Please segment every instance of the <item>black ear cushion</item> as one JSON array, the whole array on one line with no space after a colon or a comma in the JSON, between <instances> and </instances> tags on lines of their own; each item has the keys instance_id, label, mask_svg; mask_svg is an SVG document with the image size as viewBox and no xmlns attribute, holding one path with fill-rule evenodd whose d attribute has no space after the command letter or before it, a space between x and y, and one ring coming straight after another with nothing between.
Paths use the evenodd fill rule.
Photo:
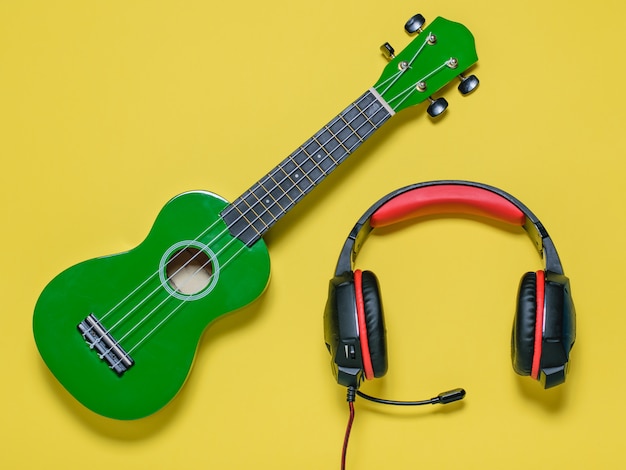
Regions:
<instances>
[{"instance_id":1,"label":"black ear cushion","mask_svg":"<svg viewBox=\"0 0 626 470\"><path fill-rule=\"evenodd\" d=\"M370 271L362 271L362 294L364 306L364 313L367 331L367 335L373 372L375 377L381 377L386 373L388 365L387 359L386 332L382 304L380 294L379 285L376 276Z\"/></svg>"},{"instance_id":2,"label":"black ear cushion","mask_svg":"<svg viewBox=\"0 0 626 470\"><path fill-rule=\"evenodd\" d=\"M531 375L534 351L537 304L536 284L537 282L536 273L530 272L523 276L519 286L517 301L517 307L515 315L512 334L511 351L513 367L516 372L521 375Z\"/></svg>"}]
</instances>

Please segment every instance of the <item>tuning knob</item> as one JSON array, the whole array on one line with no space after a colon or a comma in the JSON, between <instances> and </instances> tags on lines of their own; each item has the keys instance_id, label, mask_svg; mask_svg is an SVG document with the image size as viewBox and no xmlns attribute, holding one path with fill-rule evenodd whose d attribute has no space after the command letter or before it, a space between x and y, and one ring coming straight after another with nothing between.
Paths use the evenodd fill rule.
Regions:
<instances>
[{"instance_id":1,"label":"tuning knob","mask_svg":"<svg viewBox=\"0 0 626 470\"><path fill-rule=\"evenodd\" d=\"M479 84L479 80L475 75L471 75L467 77L459 74L459 78L461 81L458 86L458 90L460 91L462 95L466 95L472 92L477 88Z\"/></svg>"},{"instance_id":2,"label":"tuning knob","mask_svg":"<svg viewBox=\"0 0 626 470\"><path fill-rule=\"evenodd\" d=\"M387 42L384 43L384 44L380 46L380 50L387 60L392 60L395 56L395 51L393 47Z\"/></svg>"},{"instance_id":3,"label":"tuning knob","mask_svg":"<svg viewBox=\"0 0 626 470\"><path fill-rule=\"evenodd\" d=\"M405 31L409 34L420 33L422 30L422 26L425 24L425 20L424 16L420 14L416 14L407 21L405 25Z\"/></svg>"},{"instance_id":4,"label":"tuning knob","mask_svg":"<svg viewBox=\"0 0 626 470\"><path fill-rule=\"evenodd\" d=\"M435 99L431 98L433 97L429 97L430 104L427 109L428 114L433 118L437 117L443 113L448 107L448 103L446 99L442 97Z\"/></svg>"}]
</instances>

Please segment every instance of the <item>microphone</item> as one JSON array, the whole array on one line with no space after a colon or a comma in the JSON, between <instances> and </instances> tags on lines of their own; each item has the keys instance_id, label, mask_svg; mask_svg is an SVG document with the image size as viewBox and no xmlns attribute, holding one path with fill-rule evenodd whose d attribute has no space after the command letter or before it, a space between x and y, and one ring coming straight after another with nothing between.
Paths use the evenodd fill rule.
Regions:
<instances>
[{"instance_id":1,"label":"microphone","mask_svg":"<svg viewBox=\"0 0 626 470\"><path fill-rule=\"evenodd\" d=\"M440 393L435 397L426 400L412 401L400 401L383 399L371 396L364 393L357 389L355 394L365 399L376 403L383 404L401 406L418 406L432 404L448 404L463 399L467 392L461 388L456 388L451 390Z\"/></svg>"},{"instance_id":2,"label":"microphone","mask_svg":"<svg viewBox=\"0 0 626 470\"><path fill-rule=\"evenodd\" d=\"M440 393L437 397L439 399L438 403L443 404L447 404L456 401L458 401L464 398L466 394L465 390L461 388L457 388L455 389Z\"/></svg>"}]
</instances>

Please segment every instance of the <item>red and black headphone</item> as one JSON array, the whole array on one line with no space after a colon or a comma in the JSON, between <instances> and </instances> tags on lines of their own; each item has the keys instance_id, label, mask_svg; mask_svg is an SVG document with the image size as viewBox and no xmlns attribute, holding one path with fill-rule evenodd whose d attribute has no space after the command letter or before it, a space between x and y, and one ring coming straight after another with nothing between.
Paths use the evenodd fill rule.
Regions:
<instances>
[{"instance_id":1,"label":"red and black headphone","mask_svg":"<svg viewBox=\"0 0 626 470\"><path fill-rule=\"evenodd\" d=\"M512 334L511 351L513 367L517 373L540 381L545 389L565 382L570 353L575 340L575 310L570 291L570 283L564 272L555 247L544 226L530 210L518 200L500 189L474 182L452 180L420 183L402 188L387 195L374 204L359 220L351 231L341 251L334 277L330 282L329 295L324 315L325 342L330 353L333 373L338 383L355 391L363 380L381 377L387 372L387 358L385 328L380 290L376 276L370 271L353 270L353 264L360 249L373 229L429 215L462 214L488 218L523 228L528 234L545 261L545 269L524 274L520 282ZM445 403L446 397L452 401L463 397L464 391L460 390L438 396L440 400L429 403Z\"/></svg>"}]
</instances>

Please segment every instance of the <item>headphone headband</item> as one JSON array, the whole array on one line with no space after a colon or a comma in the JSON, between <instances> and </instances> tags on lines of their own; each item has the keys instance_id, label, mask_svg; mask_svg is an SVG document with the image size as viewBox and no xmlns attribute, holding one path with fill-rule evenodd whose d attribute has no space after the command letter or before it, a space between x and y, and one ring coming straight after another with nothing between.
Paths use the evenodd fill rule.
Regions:
<instances>
[{"instance_id":1,"label":"headphone headband","mask_svg":"<svg viewBox=\"0 0 626 470\"><path fill-rule=\"evenodd\" d=\"M324 315L325 342L331 354L333 373L339 384L357 389L362 380L383 376L387 369L385 330L380 289L375 274L370 271L353 270L352 265L362 245L373 229L402 221L435 214L468 214L486 217L524 228L545 260L545 270L524 273L519 285L511 341L511 358L515 372L540 381L546 389L564 382L569 362L569 354L576 337L574 304L571 295L569 279L565 275L553 243L543 225L527 207L506 192L484 184L454 180L420 183L402 188L387 195L370 207L353 228L342 249L335 273L329 284L329 294Z\"/></svg>"},{"instance_id":2,"label":"headphone headband","mask_svg":"<svg viewBox=\"0 0 626 470\"><path fill-rule=\"evenodd\" d=\"M563 269L556 249L546 229L536 216L519 200L502 190L485 184L459 180L440 180L409 185L388 194L371 206L361 217L351 231L341 251L335 274L338 275L351 270L354 261L366 239L374 228L390 225L403 221L431 215L446 214L466 214L489 218L513 225L521 226L528 234L540 254L545 260L546 270L558 274L563 274Z\"/></svg>"}]
</instances>

